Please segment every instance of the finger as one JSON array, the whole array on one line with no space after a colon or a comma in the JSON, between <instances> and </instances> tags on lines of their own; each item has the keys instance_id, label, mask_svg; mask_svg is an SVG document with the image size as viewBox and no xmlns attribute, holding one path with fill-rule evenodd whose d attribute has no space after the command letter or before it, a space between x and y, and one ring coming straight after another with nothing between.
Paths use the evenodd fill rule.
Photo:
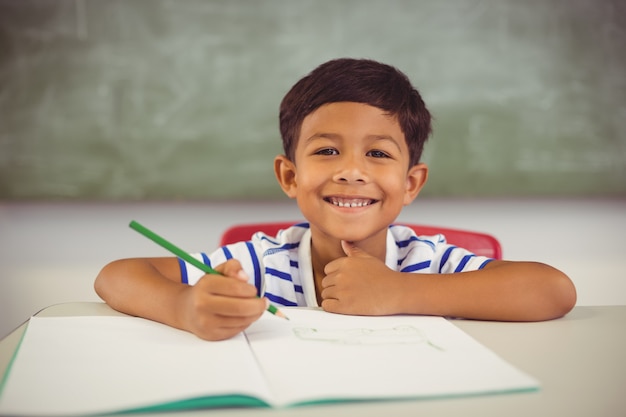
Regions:
<instances>
[{"instance_id":1,"label":"finger","mask_svg":"<svg viewBox=\"0 0 626 417\"><path fill-rule=\"evenodd\" d=\"M348 257L352 256L354 245L352 242L344 241L346 240L341 240L341 246L344 252Z\"/></svg>"},{"instance_id":2,"label":"finger","mask_svg":"<svg viewBox=\"0 0 626 417\"><path fill-rule=\"evenodd\" d=\"M225 319L233 320L235 324L240 320L248 321L253 320L261 316L266 309L268 301L266 299L257 297L246 299L218 296L214 296L211 305L211 310L213 310L215 315Z\"/></svg>"},{"instance_id":3,"label":"finger","mask_svg":"<svg viewBox=\"0 0 626 417\"><path fill-rule=\"evenodd\" d=\"M243 331L251 325L258 317L250 318L241 318L219 317L219 324L216 326L206 323L195 333L202 338L208 340L222 340L227 339Z\"/></svg>"},{"instance_id":4,"label":"finger","mask_svg":"<svg viewBox=\"0 0 626 417\"><path fill-rule=\"evenodd\" d=\"M238 280L247 282L249 277L248 276L243 269L240 262L235 259L231 259L218 266L215 269L223 275L226 276L238 279Z\"/></svg>"},{"instance_id":5,"label":"finger","mask_svg":"<svg viewBox=\"0 0 626 417\"><path fill-rule=\"evenodd\" d=\"M256 287L246 282L230 277L218 275L205 275L195 285L198 289L214 295L242 298L251 298L257 295Z\"/></svg>"},{"instance_id":6,"label":"finger","mask_svg":"<svg viewBox=\"0 0 626 417\"><path fill-rule=\"evenodd\" d=\"M342 313L341 305L339 301L340 300L332 299L326 299L322 301L321 306L324 311L332 313Z\"/></svg>"},{"instance_id":7,"label":"finger","mask_svg":"<svg viewBox=\"0 0 626 417\"><path fill-rule=\"evenodd\" d=\"M349 257L366 257L370 256L370 255L355 245L354 244L354 243L342 240L341 243L342 248L345 254Z\"/></svg>"},{"instance_id":8,"label":"finger","mask_svg":"<svg viewBox=\"0 0 626 417\"><path fill-rule=\"evenodd\" d=\"M334 286L330 285L332 286L327 286L323 288L320 294L323 300L330 299L336 299L336 296L334 295L335 291Z\"/></svg>"},{"instance_id":9,"label":"finger","mask_svg":"<svg viewBox=\"0 0 626 417\"><path fill-rule=\"evenodd\" d=\"M230 328L219 328L204 332L199 330L196 335L205 340L212 341L219 341L229 339L234 336L244 331L248 326L240 326L242 327Z\"/></svg>"}]
</instances>

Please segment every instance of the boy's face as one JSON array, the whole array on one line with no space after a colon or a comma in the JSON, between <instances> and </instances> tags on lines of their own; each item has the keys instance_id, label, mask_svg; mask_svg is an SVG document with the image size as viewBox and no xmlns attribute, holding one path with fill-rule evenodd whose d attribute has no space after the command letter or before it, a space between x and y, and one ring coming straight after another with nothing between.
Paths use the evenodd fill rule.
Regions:
<instances>
[{"instance_id":1,"label":"boy's face","mask_svg":"<svg viewBox=\"0 0 626 417\"><path fill-rule=\"evenodd\" d=\"M409 204L417 195L427 178L427 167L421 163L409 168L409 153L405 138L396 117L390 117L381 109L364 104L351 102L339 102L324 105L307 116L303 121L295 152L295 161L290 161L284 156L276 157L275 168L278 180L287 195L296 199L300 209L312 228L332 237L353 242L359 242L376 235L380 236L397 217L403 206Z\"/></svg>"}]
</instances>

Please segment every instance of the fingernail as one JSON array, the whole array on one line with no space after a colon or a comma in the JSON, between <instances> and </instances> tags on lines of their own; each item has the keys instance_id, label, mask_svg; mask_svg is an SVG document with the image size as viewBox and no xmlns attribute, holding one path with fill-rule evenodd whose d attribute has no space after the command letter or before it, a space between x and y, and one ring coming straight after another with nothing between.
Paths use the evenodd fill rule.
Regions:
<instances>
[{"instance_id":1,"label":"fingernail","mask_svg":"<svg viewBox=\"0 0 626 417\"><path fill-rule=\"evenodd\" d=\"M245 272L244 270L240 270L237 274L237 278L244 281L248 281L249 277L248 276Z\"/></svg>"}]
</instances>

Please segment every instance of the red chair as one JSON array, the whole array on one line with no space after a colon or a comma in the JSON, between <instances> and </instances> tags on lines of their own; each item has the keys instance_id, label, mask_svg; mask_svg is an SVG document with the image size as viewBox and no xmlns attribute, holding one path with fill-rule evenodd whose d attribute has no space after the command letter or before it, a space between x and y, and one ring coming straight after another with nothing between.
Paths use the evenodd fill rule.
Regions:
<instances>
[{"instance_id":1,"label":"red chair","mask_svg":"<svg viewBox=\"0 0 626 417\"><path fill-rule=\"evenodd\" d=\"M443 234L446 238L447 242L456 246L464 248L476 254L496 259L502 259L502 250L499 241L491 235L483 233L463 230L412 224L398 223L411 228L419 235L428 235ZM265 233L271 236L275 236L279 230L288 228L297 222L270 222L266 223L256 223L236 225L229 228L221 235L220 246L237 242L250 240L253 234L260 231Z\"/></svg>"}]
</instances>

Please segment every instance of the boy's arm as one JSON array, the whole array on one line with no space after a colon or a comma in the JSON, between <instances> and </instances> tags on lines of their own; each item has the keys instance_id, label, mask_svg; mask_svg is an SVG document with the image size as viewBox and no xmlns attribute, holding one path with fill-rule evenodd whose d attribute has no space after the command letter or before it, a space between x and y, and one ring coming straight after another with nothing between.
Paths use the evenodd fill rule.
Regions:
<instances>
[{"instance_id":1,"label":"boy's arm","mask_svg":"<svg viewBox=\"0 0 626 417\"><path fill-rule=\"evenodd\" d=\"M519 321L537 321L554 319L563 316L574 307L576 300L575 288L567 276L555 269L545 264L530 262L493 261L481 270L454 274L427 275L417 280L405 280L396 290L407 296L398 300L398 308L405 310L421 310L423 314L428 314L486 320Z\"/></svg>"},{"instance_id":2,"label":"boy's arm","mask_svg":"<svg viewBox=\"0 0 626 417\"><path fill-rule=\"evenodd\" d=\"M189 331L204 339L211 340L225 339L233 336L247 327L265 311L267 301L256 297L256 288L247 283L247 279L237 260L231 260L215 268L224 276L216 275L204 276L193 287L180 282L180 271L177 258L169 258L138 258L117 260L106 265L97 276L94 286L97 294L113 308L124 313L157 321L178 328Z\"/></svg>"},{"instance_id":3,"label":"boy's arm","mask_svg":"<svg viewBox=\"0 0 626 417\"><path fill-rule=\"evenodd\" d=\"M576 301L576 292L573 284L565 274L545 264L530 262L492 261L481 270L450 274L408 274L390 270L379 260L353 247L354 252L328 265L323 283L322 306L325 310L339 313L376 315L395 314L417 314L459 317L471 319L511 321L540 321L561 317L572 309Z\"/></svg>"}]
</instances>

